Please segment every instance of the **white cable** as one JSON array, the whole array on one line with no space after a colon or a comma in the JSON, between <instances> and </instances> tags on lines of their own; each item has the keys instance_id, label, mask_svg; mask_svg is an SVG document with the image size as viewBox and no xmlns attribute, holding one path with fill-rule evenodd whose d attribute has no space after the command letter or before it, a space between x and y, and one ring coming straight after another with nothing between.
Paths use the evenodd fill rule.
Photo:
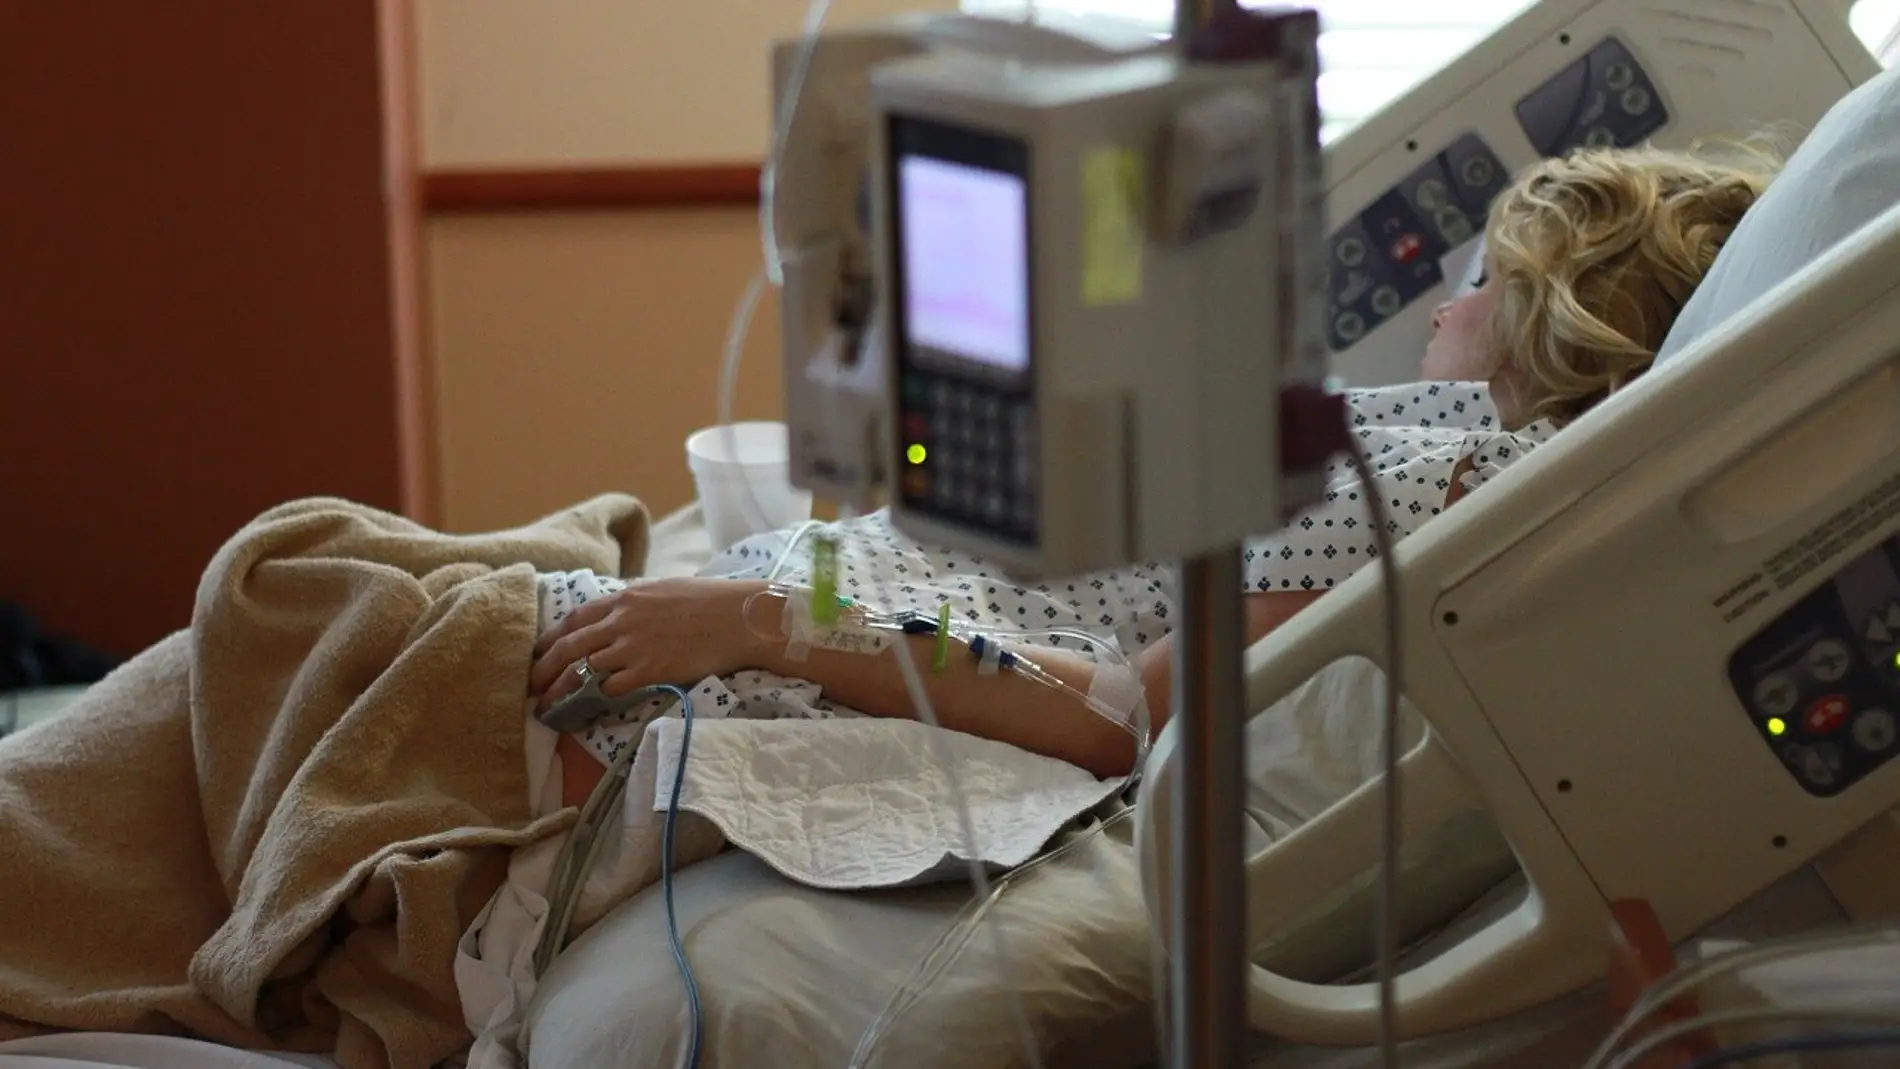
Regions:
<instances>
[{"instance_id":1,"label":"white cable","mask_svg":"<svg viewBox=\"0 0 1900 1069\"><path fill-rule=\"evenodd\" d=\"M761 175L761 237L766 276L775 287L783 284L782 258L776 234L775 195L777 175L811 63L832 0L811 0L808 6L799 49L788 75L786 90L775 118L772 141Z\"/></svg>"},{"instance_id":2,"label":"white cable","mask_svg":"<svg viewBox=\"0 0 1900 1069\"><path fill-rule=\"evenodd\" d=\"M1383 728L1381 781L1383 805L1381 839L1382 859L1375 932L1381 1057L1385 1069L1400 1068L1396 980L1400 954L1397 909L1402 802L1399 769L1401 738L1402 661L1401 610L1398 572L1389 522L1382 497L1376 492L1373 467L1358 436L1350 435L1350 460L1367 502L1383 581L1385 638L1385 712Z\"/></svg>"},{"instance_id":3,"label":"white cable","mask_svg":"<svg viewBox=\"0 0 1900 1069\"><path fill-rule=\"evenodd\" d=\"M960 825L960 832L966 844L966 859L977 912L971 923L979 923L997 897L1021 874L1041 864L1040 858L1006 874L992 887L980 858L976 831L967 801L908 641L893 642L900 672L920 722L933 729L928 735L933 759L944 773ZM1027 1062L1031 1069L1042 1069L1039 1047L1023 1005L1006 936L999 924L991 924L990 931L1003 989L1011 996L1012 1017L1021 1037ZM908 1010L912 1001L904 997L918 982L915 978L898 989L882 1013L863 1033L849 1065L850 1069L862 1069L894 1020ZM799 541L819 525L811 521L799 526L771 570L771 577L779 575ZM849 507L840 509L840 523L851 519ZM1048 857L1067 852L1061 848Z\"/></svg>"},{"instance_id":4,"label":"white cable","mask_svg":"<svg viewBox=\"0 0 1900 1069\"><path fill-rule=\"evenodd\" d=\"M760 224L764 267L750 279L727 330L717 402L718 420L726 450L739 474L741 510L754 533L763 533L772 529L753 487L750 474L739 460L737 431L733 424L738 374L746 343L759 301L768 282L775 287L783 284L783 260L776 236L775 199L777 176L809 71L832 0L810 0L800 41L774 121L771 144L760 177Z\"/></svg>"},{"instance_id":5,"label":"white cable","mask_svg":"<svg viewBox=\"0 0 1900 1069\"><path fill-rule=\"evenodd\" d=\"M765 271L761 270L752 276L737 305L725 338L716 414L716 419L729 457L736 470L741 491L739 498L746 522L754 534L765 533L773 528L754 489L749 471L740 458L739 445L734 418L737 383L745 346L766 281Z\"/></svg>"},{"instance_id":6,"label":"white cable","mask_svg":"<svg viewBox=\"0 0 1900 1069\"><path fill-rule=\"evenodd\" d=\"M1622 1043L1655 1012L1712 980L1756 966L1768 965L1809 954L1865 948L1879 943L1900 940L1900 928L1888 921L1853 926L1824 934L1786 938L1740 948L1679 967L1644 993L1616 1027L1611 1030L1585 1065L1585 1069L1607 1069Z\"/></svg>"},{"instance_id":7,"label":"white cable","mask_svg":"<svg viewBox=\"0 0 1900 1069\"><path fill-rule=\"evenodd\" d=\"M1151 992L1157 1054L1174 1050L1173 1032L1172 961L1160 927L1149 924L1149 957ZM1160 886L1159 866L1169 864L1168 860L1157 857L1158 851L1150 849L1139 852L1138 862L1142 867L1142 886L1146 889Z\"/></svg>"},{"instance_id":8,"label":"white cable","mask_svg":"<svg viewBox=\"0 0 1900 1069\"><path fill-rule=\"evenodd\" d=\"M920 960L905 983L892 995L879 1015L861 1037L848 1069L867 1069L877 1048L890 1028L926 997L928 990L955 961L952 951L961 949L972 932L1015 884L1045 865L1061 859L1133 816L1135 809L1131 806L1120 810L1058 846L1048 850L1000 876L987 899L972 898L953 920L951 924Z\"/></svg>"},{"instance_id":9,"label":"white cable","mask_svg":"<svg viewBox=\"0 0 1900 1069\"><path fill-rule=\"evenodd\" d=\"M933 729L928 735L934 761L942 768L954 804L965 844L970 882L977 900L988 900L991 895L990 883L979 855L979 842L969 808L952 760L908 641L893 642L899 668L919 721ZM1021 1037L1028 1066L1032 1069L1043 1069L1039 1047L1022 1001L1005 934L1000 924L991 924L990 929L1001 985L1010 996L1013 1019ZM878 428L882 446L888 455L896 450L889 425L881 421ZM849 518L849 510L841 510L841 520Z\"/></svg>"},{"instance_id":10,"label":"white cable","mask_svg":"<svg viewBox=\"0 0 1900 1069\"><path fill-rule=\"evenodd\" d=\"M1786 1024L1884 1028L1900 1027L1900 1013L1891 1012L1757 1007L1709 1013L1661 1027L1633 1045L1610 1063L1609 1069L1632 1069L1646 1057L1674 1041L1704 1029L1739 1024Z\"/></svg>"},{"instance_id":11,"label":"white cable","mask_svg":"<svg viewBox=\"0 0 1900 1069\"><path fill-rule=\"evenodd\" d=\"M970 881L975 897L986 902L991 896L990 883L979 855L979 844L973 820L942 733L908 642L900 641L893 644L899 667L919 720L932 729L928 734L932 750L932 759L938 763L946 777L965 843ZM1013 1018L1021 1036L1028 1065L1033 1069L1042 1069L1039 1047L1024 1007L1003 928L999 923L991 923L990 928L994 951L997 957L1000 983L1009 994Z\"/></svg>"}]
</instances>

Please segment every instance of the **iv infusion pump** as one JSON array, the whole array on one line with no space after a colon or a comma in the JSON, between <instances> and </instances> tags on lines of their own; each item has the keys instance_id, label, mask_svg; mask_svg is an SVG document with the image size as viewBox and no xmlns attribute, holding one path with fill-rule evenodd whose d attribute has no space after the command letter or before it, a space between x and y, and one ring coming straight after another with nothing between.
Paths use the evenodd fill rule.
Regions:
<instances>
[{"instance_id":1,"label":"iv infusion pump","mask_svg":"<svg viewBox=\"0 0 1900 1069\"><path fill-rule=\"evenodd\" d=\"M895 525L921 540L970 548L1016 575L1074 575L1135 561L1196 556L1271 529L1318 496L1318 484L1284 477L1277 400L1288 383L1321 384L1327 352L1315 303L1324 300L1314 16L1249 16L1255 52L1199 59L1141 40L1113 46L1037 26L996 24L997 47L912 48L873 31L826 36L812 50L807 87L859 81L870 107L855 123L835 110L853 90L820 92L834 129L863 129L870 226L839 239L851 222L837 196L827 219L816 184L830 161L807 142L794 115L781 182L807 182L778 205L816 217L805 235L786 217L785 315L788 407L816 406L793 430L793 475L848 502L887 488ZM870 294L870 315L854 328L828 317L851 292Z\"/></svg>"}]
</instances>

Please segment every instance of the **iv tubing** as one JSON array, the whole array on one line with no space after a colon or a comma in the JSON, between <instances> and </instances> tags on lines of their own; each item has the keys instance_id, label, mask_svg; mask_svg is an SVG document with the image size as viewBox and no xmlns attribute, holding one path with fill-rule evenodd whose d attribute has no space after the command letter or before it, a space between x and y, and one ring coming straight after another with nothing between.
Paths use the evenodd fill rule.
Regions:
<instances>
[{"instance_id":1,"label":"iv tubing","mask_svg":"<svg viewBox=\"0 0 1900 1069\"><path fill-rule=\"evenodd\" d=\"M1131 709L1115 709L1042 668L1021 645L1049 638L1065 638L1096 651L1098 670L1119 670L1133 675L1136 671L1116 645L1078 628L1057 627L1019 632L954 624L946 637L963 644L973 655L996 658L1000 669L1068 695L1135 738L1138 745L1135 768L1139 768L1149 744L1144 704L1138 701ZM895 614L875 612L856 602L847 609L855 627L889 637L893 645L911 637L943 638L935 619L920 614ZM745 624L758 637L773 641L797 641L799 637L766 630L755 621L754 608L763 598L789 602L793 589L777 583L771 588L750 597L742 609Z\"/></svg>"},{"instance_id":2,"label":"iv tubing","mask_svg":"<svg viewBox=\"0 0 1900 1069\"><path fill-rule=\"evenodd\" d=\"M760 220L763 266L749 281L739 301L725 339L716 415L727 452L738 464L738 440L733 421L737 381L746 343L765 285L780 286L783 282L783 261L777 240L774 202L778 172L809 71L832 0L811 0L785 93L775 117L771 147L761 172ZM772 529L744 466L739 464L740 502L747 523L756 534Z\"/></svg>"},{"instance_id":3,"label":"iv tubing","mask_svg":"<svg viewBox=\"0 0 1900 1069\"><path fill-rule=\"evenodd\" d=\"M960 833L964 839L970 883L977 900L988 900L992 894L991 885L979 855L979 842L967 799L944 740L942 731L908 643L899 641L895 646L900 671L919 721L936 730L928 733L933 759L942 771L955 803ZM1020 1035L1027 1064L1032 1069L1043 1069L1043 1059L1021 997L1007 937L1000 925L991 924L990 932L1001 984L1009 992L1013 1021ZM894 453L895 443L890 426L879 424L880 444L887 454Z\"/></svg>"},{"instance_id":4,"label":"iv tubing","mask_svg":"<svg viewBox=\"0 0 1900 1069\"><path fill-rule=\"evenodd\" d=\"M783 284L782 259L776 233L774 203L777 174L809 70L832 0L811 0L808 6L799 50L788 76L787 91L776 116L771 147L761 173L761 237L766 277L775 287Z\"/></svg>"}]
</instances>

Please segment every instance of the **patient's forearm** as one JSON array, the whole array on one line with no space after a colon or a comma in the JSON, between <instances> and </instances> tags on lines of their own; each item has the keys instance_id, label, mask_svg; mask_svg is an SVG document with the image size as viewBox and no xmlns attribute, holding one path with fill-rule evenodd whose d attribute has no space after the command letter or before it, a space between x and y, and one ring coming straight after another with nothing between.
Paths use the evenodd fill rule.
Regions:
<instances>
[{"instance_id":1,"label":"patient's forearm","mask_svg":"<svg viewBox=\"0 0 1900 1069\"><path fill-rule=\"evenodd\" d=\"M956 643L942 673L932 671L935 638L905 637L937 720L945 728L998 741L1075 764L1101 777L1127 774L1135 756L1135 737L1084 703L1079 697L1005 670L983 675L966 647ZM764 652L762 669L818 683L830 699L878 717L917 717L896 650L870 655L811 649L801 661L791 658L782 647ZM1027 652L1038 666L1082 694L1089 694L1095 671L1095 664L1060 650L1038 648Z\"/></svg>"},{"instance_id":2,"label":"patient's forearm","mask_svg":"<svg viewBox=\"0 0 1900 1069\"><path fill-rule=\"evenodd\" d=\"M1171 711L1175 635L1171 633L1143 652L1137 666L1146 693L1152 731L1157 733L1167 724ZM1256 642L1290 620L1322 595L1323 591L1303 591L1263 592L1246 594L1244 604L1246 639L1248 645Z\"/></svg>"}]
</instances>

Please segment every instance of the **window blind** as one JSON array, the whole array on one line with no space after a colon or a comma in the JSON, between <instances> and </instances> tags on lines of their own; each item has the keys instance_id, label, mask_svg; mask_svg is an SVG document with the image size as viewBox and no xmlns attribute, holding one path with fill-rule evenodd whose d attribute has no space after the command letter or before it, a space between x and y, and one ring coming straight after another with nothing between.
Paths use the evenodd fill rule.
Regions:
<instances>
[{"instance_id":1,"label":"window blind","mask_svg":"<svg viewBox=\"0 0 1900 1069\"><path fill-rule=\"evenodd\" d=\"M1527 6L1532 0L1354 0L1308 0L1321 15L1321 75L1319 87L1325 139L1332 139L1430 74ZM1171 24L1173 5L1169 0L1034 0L1036 10L1117 19L1165 34ZM1020 18L1031 0L961 0L964 12Z\"/></svg>"},{"instance_id":2,"label":"window blind","mask_svg":"<svg viewBox=\"0 0 1900 1069\"><path fill-rule=\"evenodd\" d=\"M1453 59L1498 26L1530 5L1530 0L1306 0L1320 15L1322 72L1319 85L1325 140L1331 140ZM1117 19L1164 34L1172 22L1172 0L1034 0L1035 8L1063 14ZM1888 64L1899 58L1900 0L1861 0L1853 10L1852 25L1858 36ZM1021 18L1032 0L961 0L962 10L974 14Z\"/></svg>"}]
</instances>

